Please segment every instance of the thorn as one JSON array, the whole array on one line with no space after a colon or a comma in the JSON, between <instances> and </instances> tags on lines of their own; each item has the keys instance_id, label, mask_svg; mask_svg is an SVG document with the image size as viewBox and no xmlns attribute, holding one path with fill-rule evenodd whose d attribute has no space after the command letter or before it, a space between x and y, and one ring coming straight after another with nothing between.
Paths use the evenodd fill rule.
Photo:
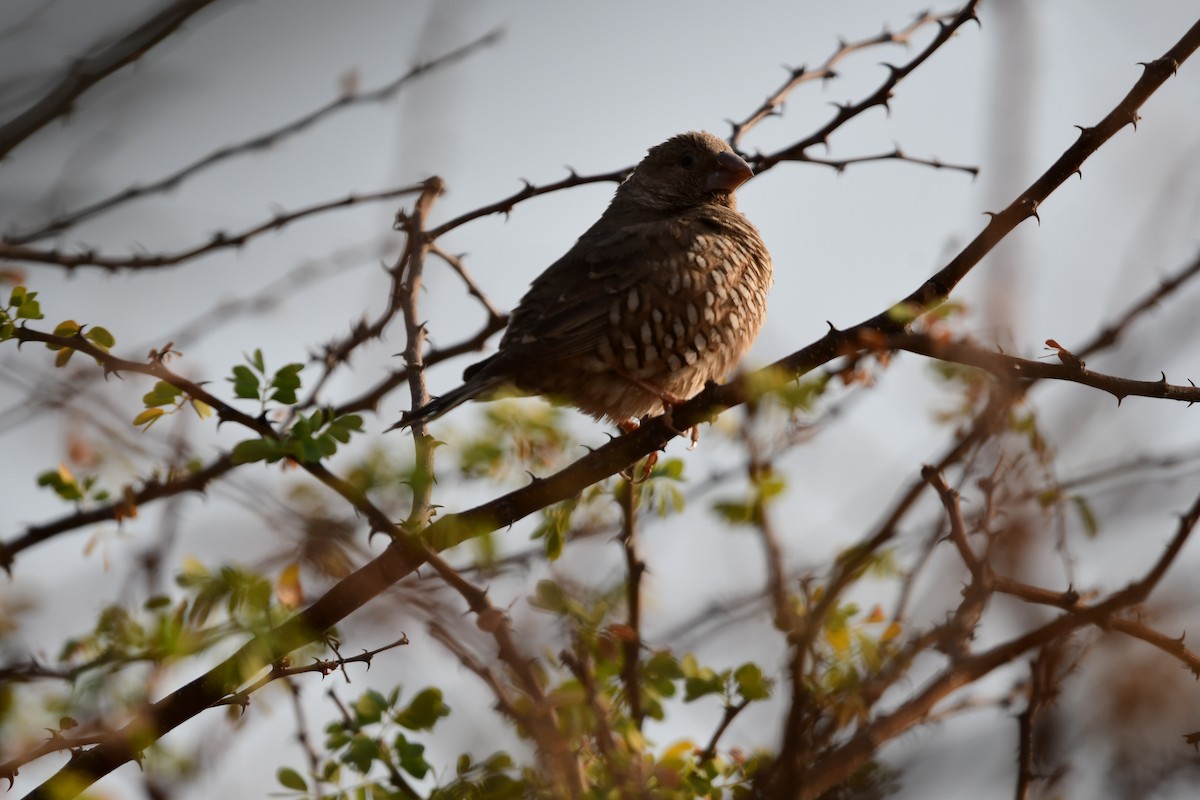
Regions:
<instances>
[{"instance_id":1,"label":"thorn","mask_svg":"<svg viewBox=\"0 0 1200 800\"><path fill-rule=\"evenodd\" d=\"M1165 387L1169 385L1164 371L1160 371L1161 378L1160 383Z\"/></svg>"},{"instance_id":2,"label":"thorn","mask_svg":"<svg viewBox=\"0 0 1200 800\"><path fill-rule=\"evenodd\" d=\"M829 329L828 333L840 333L841 331L830 321L826 319L826 323Z\"/></svg>"}]
</instances>

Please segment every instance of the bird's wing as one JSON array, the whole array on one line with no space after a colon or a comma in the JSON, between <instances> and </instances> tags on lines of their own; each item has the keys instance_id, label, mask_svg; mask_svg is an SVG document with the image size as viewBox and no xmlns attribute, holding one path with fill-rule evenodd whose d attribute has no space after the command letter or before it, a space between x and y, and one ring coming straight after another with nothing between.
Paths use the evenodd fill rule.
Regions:
<instances>
[{"instance_id":1,"label":"bird's wing","mask_svg":"<svg viewBox=\"0 0 1200 800\"><path fill-rule=\"evenodd\" d=\"M623 301L630 290L660 270L676 268L672 262L686 252L690 239L694 238L694 221L673 219L622 225L606 230L597 226L584 235L572 249L537 278L513 314L502 352L523 364L545 364L592 352L612 327L610 315L614 302Z\"/></svg>"}]
</instances>

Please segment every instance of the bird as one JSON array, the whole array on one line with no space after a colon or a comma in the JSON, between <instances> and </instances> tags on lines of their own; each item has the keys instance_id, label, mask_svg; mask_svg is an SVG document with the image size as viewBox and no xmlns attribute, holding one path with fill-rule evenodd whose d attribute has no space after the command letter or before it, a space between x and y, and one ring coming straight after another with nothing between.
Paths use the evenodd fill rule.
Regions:
<instances>
[{"instance_id":1,"label":"bird","mask_svg":"<svg viewBox=\"0 0 1200 800\"><path fill-rule=\"evenodd\" d=\"M616 190L604 213L564 255L539 274L513 311L496 353L464 370L462 385L405 414L389 430L434 420L468 400L488 398L504 390L541 395L629 431L644 417L661 415L700 392L709 382L723 379L742 359L762 329L773 272L771 259L757 229L736 209L735 190L754 175L752 168L720 136L691 130L653 147Z\"/></svg>"}]
</instances>

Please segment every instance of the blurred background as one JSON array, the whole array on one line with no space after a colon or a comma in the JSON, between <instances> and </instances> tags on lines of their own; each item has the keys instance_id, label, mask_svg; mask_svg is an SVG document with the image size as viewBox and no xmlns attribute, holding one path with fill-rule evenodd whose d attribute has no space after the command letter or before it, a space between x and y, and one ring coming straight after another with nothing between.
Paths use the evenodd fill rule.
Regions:
<instances>
[{"instance_id":1,"label":"blurred background","mask_svg":"<svg viewBox=\"0 0 1200 800\"><path fill-rule=\"evenodd\" d=\"M0 233L23 232L65 211L164 176L208 153L279 127L350 91L368 91L495 30L500 38L405 85L391 100L353 105L261 150L231 157L181 183L79 225L54 241L64 250L175 252L305 206L443 176L449 190L434 208L433 225L511 194L522 186L630 166L668 135L695 128L725 136L787 78L786 67L817 66L846 41L904 27L925 6L898 2L709 4L346 0L224 0L192 18L178 34L85 95L67 119L54 123L0 162ZM1196 20L1194 1L1003 0L983 3L980 17L900 85L888 114L876 108L837 131L820 157L845 158L891 151L980 168L979 176L896 161L857 164L840 173L818 164L782 164L741 188L738 203L771 249L777 270L767 323L748 365L763 365L889 306L931 275L1074 141L1113 107L1141 74L1137 62L1158 58ZM1046 338L1074 348L1200 250L1200 67L1190 62L1146 104L1137 132L1126 128L1007 240L958 289L966 332L1021 356L1042 357ZM48 317L107 326L129 359L174 340L179 371L231 395L223 379L255 347L273 369L311 354L387 304L385 265L398 254L397 200L334 210L177 267L135 272L20 265ZM254 464L207 492L143 510L137 519L74 532L22 553L1 589L7 660L54 655L65 638L90 629L99 606L145 600L143 552L165 553L163 587L185 558L277 569L293 539L270 511L304 504L303 477ZM901 356L868 387L838 388L811 420L812 434L778 460L789 484L779 518L790 569L817 573L876 524L890 502L954 434L938 416L960 400L917 356ZM129 425L149 382L133 377L100 382L82 357L57 371L47 351L0 349L0 539L68 510L35 475L84 460L113 487L144 475L181 448L206 461L246 435L180 415L143 436ZM1092 487L1100 534L1077 538L1076 587L1117 589L1151 562L1200 487L1200 412L1158 401L1113 398L1075 385L1039 386L1029 398L1064 479L1138 456L1180 458L1133 480ZM1068 795L1192 797L1200 773L1180 735L1200 728L1194 681L1178 665L1133 644L1101 642L1104 656L1069 682L1060 703L1059 746L1073 753ZM737 618L735 605L764 582L757 542L711 523L710 496L646 531L646 640L687 646L719 668L749 660L780 668L784 649L764 616ZM350 619L341 631L347 652L383 645L405 630L414 644L378 657L370 673L351 667L346 696L373 687L441 685L454 710L427 753L433 764L513 745L484 687L423 632L424 612L398 590ZM163 2L73 0L4 0L0 5L0 118L9 119L46 91L74 59L118 38ZM503 310L601 213L614 187L601 183L558 192L464 226L442 240ZM1015 722L994 708L913 731L880 753L903 771L901 797L1011 797ZM165 739L165 746L200 756L202 770L176 797L261 796L274 788L274 765L301 762L287 694L265 690L237 724L254 730L228 751L220 738L225 715L211 711ZM910 47L872 47L839 63L837 78L803 86L741 143L746 152L770 152L811 134L843 103L864 97L934 34L922 29ZM1198 286L1186 286L1089 367L1138 380L1200 376ZM599 583L620 577L620 548L606 538L497 582L493 599L537 642L550 622L523 603L540 573ZM451 270L431 261L421 302L433 344L452 344L485 320ZM397 324L324 387L327 403L353 397L398 365L404 330ZM1185 554L1161 591L1160 628L1176 633L1196 625L1195 552ZM962 568L949 554L913 595L913 623L937 619L957 598ZM729 468L737 451L730 437L704 431L698 451L670 446L696 484ZM409 403L404 389L386 396L348 460L371 448L410 449L406 436L381 433ZM755 707L735 721L725 744L776 745L782 705ZM719 708L689 706L649 736L664 743L713 727ZM499 493L483 484L446 480L437 501L456 511ZM342 677L299 681L314 727L335 714L324 692ZM432 393L454 387L471 354L430 370ZM434 433L467 437L483 407L467 406ZM605 428L570 412L567 425L584 445L607 441ZM101 784L113 796L141 796L134 766ZM529 549L530 522L497 537L505 551ZM22 790L62 764L53 756L21 771ZM1015 678L999 672L972 691L1002 695ZM1048 586L1065 589L1064 573L1051 563L1037 572ZM922 529L898 544L901 559L916 551ZM983 638L1012 632L1002 618ZM165 693L194 675L165 679Z\"/></svg>"}]
</instances>

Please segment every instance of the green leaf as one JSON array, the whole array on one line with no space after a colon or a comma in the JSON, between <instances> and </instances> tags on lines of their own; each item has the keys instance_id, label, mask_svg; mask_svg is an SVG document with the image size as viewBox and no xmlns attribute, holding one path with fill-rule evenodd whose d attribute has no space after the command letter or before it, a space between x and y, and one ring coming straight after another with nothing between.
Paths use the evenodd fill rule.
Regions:
<instances>
[{"instance_id":1,"label":"green leaf","mask_svg":"<svg viewBox=\"0 0 1200 800\"><path fill-rule=\"evenodd\" d=\"M538 582L535 595L530 600L530 604L535 608L557 614L568 614L568 601L560 585L553 580L543 579Z\"/></svg>"},{"instance_id":2,"label":"green leaf","mask_svg":"<svg viewBox=\"0 0 1200 800\"><path fill-rule=\"evenodd\" d=\"M393 746L399 758L401 768L418 779L423 778L431 768L430 764L423 757L425 746L419 743L409 742L403 734L397 734Z\"/></svg>"},{"instance_id":3,"label":"green leaf","mask_svg":"<svg viewBox=\"0 0 1200 800\"><path fill-rule=\"evenodd\" d=\"M754 506L749 502L719 501L713 504L713 509L725 522L735 525L743 525L754 524L757 520Z\"/></svg>"},{"instance_id":4,"label":"green leaf","mask_svg":"<svg viewBox=\"0 0 1200 800\"><path fill-rule=\"evenodd\" d=\"M693 655L689 654L682 659L680 666L684 676L685 702L690 702L708 695L720 693L724 687L724 678L709 668L700 666Z\"/></svg>"},{"instance_id":5,"label":"green leaf","mask_svg":"<svg viewBox=\"0 0 1200 800\"><path fill-rule=\"evenodd\" d=\"M353 707L355 711L356 721L359 725L368 725L378 723L382 718L383 713L389 707L386 699L380 692L373 690L368 690L354 702Z\"/></svg>"},{"instance_id":6,"label":"green leaf","mask_svg":"<svg viewBox=\"0 0 1200 800\"><path fill-rule=\"evenodd\" d=\"M84 337L101 349L108 350L115 345L115 339L111 333L105 328L99 326L93 326L86 333Z\"/></svg>"},{"instance_id":7,"label":"green leaf","mask_svg":"<svg viewBox=\"0 0 1200 800\"><path fill-rule=\"evenodd\" d=\"M243 365L233 367L233 377L226 379L234 385L235 397L243 399L259 399L259 378L247 367Z\"/></svg>"},{"instance_id":8,"label":"green leaf","mask_svg":"<svg viewBox=\"0 0 1200 800\"><path fill-rule=\"evenodd\" d=\"M747 701L753 701L765 699L770 696L772 682L765 677L760 667L752 662L747 662L736 669L733 674L739 695Z\"/></svg>"},{"instance_id":9,"label":"green leaf","mask_svg":"<svg viewBox=\"0 0 1200 800\"><path fill-rule=\"evenodd\" d=\"M234 465L256 462L266 459L273 455L275 451L268 442L262 439L255 439L242 441L235 445L231 452L231 460Z\"/></svg>"},{"instance_id":10,"label":"green leaf","mask_svg":"<svg viewBox=\"0 0 1200 800\"><path fill-rule=\"evenodd\" d=\"M158 381L150 392L146 393L142 399L144 404L147 408L151 408L161 406L174 405L183 394L182 390L164 381Z\"/></svg>"},{"instance_id":11,"label":"green leaf","mask_svg":"<svg viewBox=\"0 0 1200 800\"><path fill-rule=\"evenodd\" d=\"M65 320L57 325L53 332L55 336L66 337L71 337L78 333L81 327L78 323L73 320Z\"/></svg>"},{"instance_id":12,"label":"green leaf","mask_svg":"<svg viewBox=\"0 0 1200 800\"><path fill-rule=\"evenodd\" d=\"M37 479L37 486L49 487L64 500L75 502L83 500L83 494L76 480L66 467L62 466L57 470L52 470L41 473Z\"/></svg>"},{"instance_id":13,"label":"green leaf","mask_svg":"<svg viewBox=\"0 0 1200 800\"><path fill-rule=\"evenodd\" d=\"M1090 537L1095 537L1100 532L1100 523L1086 497L1075 495L1070 498L1073 505L1084 527L1086 534Z\"/></svg>"},{"instance_id":14,"label":"green leaf","mask_svg":"<svg viewBox=\"0 0 1200 800\"><path fill-rule=\"evenodd\" d=\"M351 740L341 759L343 763L350 764L361 773L365 774L370 770L373 761L379 758L380 754L378 743L365 734L359 732Z\"/></svg>"},{"instance_id":15,"label":"green leaf","mask_svg":"<svg viewBox=\"0 0 1200 800\"><path fill-rule=\"evenodd\" d=\"M432 730L439 719L450 715L450 709L443 701L443 695L440 689L432 687L423 690L410 702L406 708L395 715L394 721L401 726L410 730Z\"/></svg>"},{"instance_id":16,"label":"green leaf","mask_svg":"<svg viewBox=\"0 0 1200 800\"><path fill-rule=\"evenodd\" d=\"M296 392L302 386L298 373L304 369L304 364L292 363L285 366L278 370L272 378L270 384L274 390L268 399L288 405L296 404L297 400Z\"/></svg>"},{"instance_id":17,"label":"green leaf","mask_svg":"<svg viewBox=\"0 0 1200 800\"><path fill-rule=\"evenodd\" d=\"M35 320L42 319L43 315L40 310L40 303L32 298L36 297L36 292L27 295L24 301L18 309L16 316L19 319L31 319Z\"/></svg>"},{"instance_id":18,"label":"green leaf","mask_svg":"<svg viewBox=\"0 0 1200 800\"><path fill-rule=\"evenodd\" d=\"M303 777L294 769L283 767L278 770L276 776L279 783L286 788L302 792L307 791L307 784Z\"/></svg>"}]
</instances>

